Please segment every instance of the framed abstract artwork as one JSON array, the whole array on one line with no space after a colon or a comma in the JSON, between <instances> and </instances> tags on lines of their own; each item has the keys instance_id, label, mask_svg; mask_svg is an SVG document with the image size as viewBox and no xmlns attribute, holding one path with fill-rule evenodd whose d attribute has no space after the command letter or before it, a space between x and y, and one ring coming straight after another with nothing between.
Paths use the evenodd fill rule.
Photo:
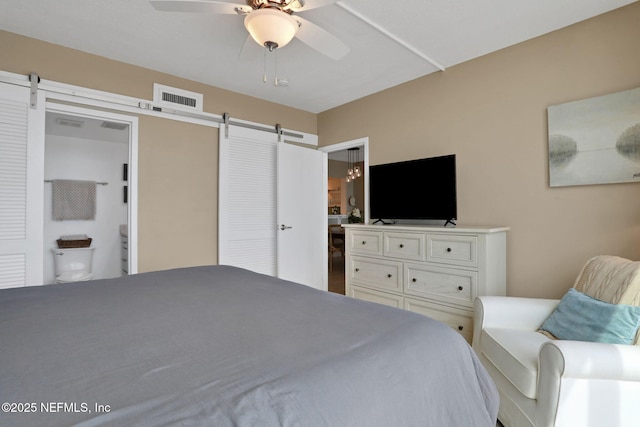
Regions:
<instances>
[{"instance_id":1,"label":"framed abstract artwork","mask_svg":"<svg viewBox=\"0 0 640 427\"><path fill-rule=\"evenodd\" d=\"M548 107L549 174L551 187L636 182L640 182L640 88Z\"/></svg>"}]
</instances>

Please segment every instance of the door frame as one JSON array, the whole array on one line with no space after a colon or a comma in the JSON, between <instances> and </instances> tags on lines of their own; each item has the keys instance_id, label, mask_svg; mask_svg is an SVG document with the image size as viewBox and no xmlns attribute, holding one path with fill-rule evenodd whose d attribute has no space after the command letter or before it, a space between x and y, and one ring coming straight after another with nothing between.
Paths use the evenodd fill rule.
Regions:
<instances>
[{"instance_id":1,"label":"door frame","mask_svg":"<svg viewBox=\"0 0 640 427\"><path fill-rule=\"evenodd\" d=\"M334 152L356 147L363 147L363 160L364 180L364 199L365 213L363 220L365 224L369 224L370 220L369 207L369 137L364 137L352 140L321 147L317 149L328 154ZM328 181L328 157L326 161L326 166L324 169L324 182Z\"/></svg>"},{"instance_id":2,"label":"door frame","mask_svg":"<svg viewBox=\"0 0 640 427\"><path fill-rule=\"evenodd\" d=\"M128 187L127 216L128 226L128 274L136 274L138 271L138 117L130 115L109 112L93 108L89 105L80 107L71 105L52 102L48 100L45 107L45 113L59 113L92 119L124 123L129 125L129 142L128 146L129 156L128 179L127 183ZM45 139L45 134L41 136Z\"/></svg>"}]
</instances>

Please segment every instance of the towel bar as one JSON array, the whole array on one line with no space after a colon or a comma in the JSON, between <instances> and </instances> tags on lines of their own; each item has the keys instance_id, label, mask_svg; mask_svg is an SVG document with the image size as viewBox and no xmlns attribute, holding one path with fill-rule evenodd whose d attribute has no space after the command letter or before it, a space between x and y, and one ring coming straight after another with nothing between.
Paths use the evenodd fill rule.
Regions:
<instances>
[{"instance_id":1,"label":"towel bar","mask_svg":"<svg viewBox=\"0 0 640 427\"><path fill-rule=\"evenodd\" d=\"M108 182L96 182L97 185L108 185ZM44 182L49 183L53 182L53 180L44 180Z\"/></svg>"}]
</instances>

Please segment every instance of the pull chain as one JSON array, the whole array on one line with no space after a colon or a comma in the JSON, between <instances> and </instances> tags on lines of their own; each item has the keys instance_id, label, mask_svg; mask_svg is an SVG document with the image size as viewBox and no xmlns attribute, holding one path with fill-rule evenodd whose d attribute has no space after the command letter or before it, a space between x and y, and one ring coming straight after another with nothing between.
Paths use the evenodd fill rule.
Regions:
<instances>
[{"instance_id":1,"label":"pull chain","mask_svg":"<svg viewBox=\"0 0 640 427\"><path fill-rule=\"evenodd\" d=\"M275 72L274 85L277 86L278 86L278 53L276 49L275 54Z\"/></svg>"},{"instance_id":2,"label":"pull chain","mask_svg":"<svg viewBox=\"0 0 640 427\"><path fill-rule=\"evenodd\" d=\"M277 49L269 49L267 46L264 51L263 76L263 83L266 83L268 80L268 75L267 70L268 66L267 61L268 63L268 57L267 59L268 52L274 52L274 73L275 73L273 82L274 86L279 87L283 87L288 86L288 81L285 79L279 79L278 74L278 54Z\"/></svg>"},{"instance_id":3,"label":"pull chain","mask_svg":"<svg viewBox=\"0 0 640 427\"><path fill-rule=\"evenodd\" d=\"M266 83L267 81L267 49L265 46L264 53L264 58L263 83Z\"/></svg>"}]
</instances>

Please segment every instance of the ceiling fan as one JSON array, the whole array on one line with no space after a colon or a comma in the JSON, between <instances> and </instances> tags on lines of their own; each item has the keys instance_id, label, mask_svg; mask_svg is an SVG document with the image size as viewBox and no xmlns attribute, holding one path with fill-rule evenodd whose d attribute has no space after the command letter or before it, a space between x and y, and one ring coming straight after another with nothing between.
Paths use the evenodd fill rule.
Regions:
<instances>
[{"instance_id":1,"label":"ceiling fan","mask_svg":"<svg viewBox=\"0 0 640 427\"><path fill-rule=\"evenodd\" d=\"M255 42L271 51L284 46L295 37L317 51L335 60L339 60L349 52L349 47L337 38L317 25L299 16L299 14L317 8L335 3L339 0L168 0L149 0L151 5L157 10L166 11L243 15L245 27Z\"/></svg>"}]
</instances>

